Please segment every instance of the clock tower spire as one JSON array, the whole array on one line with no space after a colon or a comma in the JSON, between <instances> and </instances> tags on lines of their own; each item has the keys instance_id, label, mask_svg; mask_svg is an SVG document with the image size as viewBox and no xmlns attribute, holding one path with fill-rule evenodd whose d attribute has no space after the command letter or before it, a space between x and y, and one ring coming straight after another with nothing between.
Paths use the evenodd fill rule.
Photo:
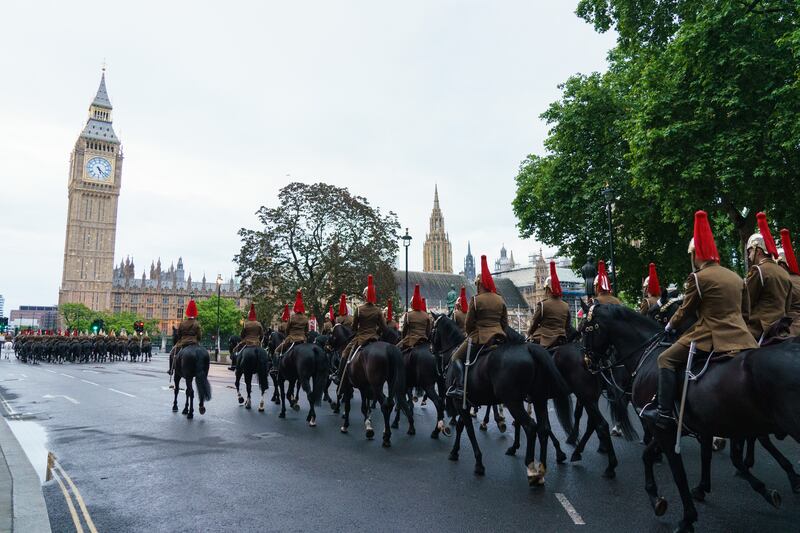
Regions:
<instances>
[{"instance_id":1,"label":"clock tower spire","mask_svg":"<svg viewBox=\"0 0 800 533\"><path fill-rule=\"evenodd\" d=\"M118 198L121 186L122 146L112 127L112 107L106 86L104 67L97 93L90 105L88 119L71 152L68 185L68 210L62 278L59 294L59 303L83 303L95 311L110 310Z\"/></svg>"}]
</instances>

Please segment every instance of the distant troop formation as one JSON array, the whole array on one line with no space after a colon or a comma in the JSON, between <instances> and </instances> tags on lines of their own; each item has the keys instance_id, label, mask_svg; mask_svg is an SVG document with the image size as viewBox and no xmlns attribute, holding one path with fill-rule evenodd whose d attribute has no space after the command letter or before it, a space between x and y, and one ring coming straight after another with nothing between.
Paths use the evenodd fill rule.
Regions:
<instances>
[{"instance_id":1,"label":"distant troop formation","mask_svg":"<svg viewBox=\"0 0 800 533\"><path fill-rule=\"evenodd\" d=\"M95 363L121 361L150 361L152 357L152 349L150 337L147 333L139 334L134 333L129 336L123 329L118 335L113 331L108 334L102 331L97 334L76 331L25 331L14 337L13 348L17 358L26 363L37 364L41 362L54 363Z\"/></svg>"}]
</instances>

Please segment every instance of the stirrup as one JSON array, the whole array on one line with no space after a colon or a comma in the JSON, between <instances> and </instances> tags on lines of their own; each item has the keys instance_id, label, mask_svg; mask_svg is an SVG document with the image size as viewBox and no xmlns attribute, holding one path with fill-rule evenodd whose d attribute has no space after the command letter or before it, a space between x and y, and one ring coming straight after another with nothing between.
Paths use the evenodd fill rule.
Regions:
<instances>
[{"instance_id":1,"label":"stirrup","mask_svg":"<svg viewBox=\"0 0 800 533\"><path fill-rule=\"evenodd\" d=\"M457 387L453 384L445 393L446 397L454 399L463 399L464 393L463 388Z\"/></svg>"},{"instance_id":2,"label":"stirrup","mask_svg":"<svg viewBox=\"0 0 800 533\"><path fill-rule=\"evenodd\" d=\"M641 412L640 417L644 418L652 422L660 429L665 430L677 425L677 421L671 412L664 411L659 408L649 408L651 409L646 409Z\"/></svg>"}]
</instances>

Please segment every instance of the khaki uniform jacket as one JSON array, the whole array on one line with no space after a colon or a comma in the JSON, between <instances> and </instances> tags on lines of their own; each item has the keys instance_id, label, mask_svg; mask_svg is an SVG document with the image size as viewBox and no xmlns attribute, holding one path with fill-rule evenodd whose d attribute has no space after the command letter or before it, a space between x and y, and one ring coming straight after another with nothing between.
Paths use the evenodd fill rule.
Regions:
<instances>
[{"instance_id":1,"label":"khaki uniform jacket","mask_svg":"<svg viewBox=\"0 0 800 533\"><path fill-rule=\"evenodd\" d=\"M685 317L697 314L698 320L677 342L688 347L693 340L698 350L709 352L713 351L720 353L756 348L757 343L747 329L746 320L749 314L749 299L747 289L742 279L735 273L714 262L708 262L697 271L689 276L685 284L685 293L683 303L670 320L672 326L677 329Z\"/></svg>"},{"instance_id":2,"label":"khaki uniform jacket","mask_svg":"<svg viewBox=\"0 0 800 533\"><path fill-rule=\"evenodd\" d=\"M622 302L616 297L612 294L608 293L602 293L594 296L594 300L595 304L612 305L622 305Z\"/></svg>"},{"instance_id":3,"label":"khaki uniform jacket","mask_svg":"<svg viewBox=\"0 0 800 533\"><path fill-rule=\"evenodd\" d=\"M789 335L796 336L800 335L800 275L792 275L789 276L792 283L791 301L791 305L788 317L792 318L792 322Z\"/></svg>"},{"instance_id":4,"label":"khaki uniform jacket","mask_svg":"<svg viewBox=\"0 0 800 533\"><path fill-rule=\"evenodd\" d=\"M539 344L547 348L551 347L560 339L566 340L566 333L570 320L570 314L569 305L560 298L555 298L551 297L541 302L536 306L533 318L527 333L529 337Z\"/></svg>"},{"instance_id":5,"label":"khaki uniform jacket","mask_svg":"<svg viewBox=\"0 0 800 533\"><path fill-rule=\"evenodd\" d=\"M354 329L353 327L354 319L352 315L348 315L344 316L340 316L336 317L336 322L337 324L341 324L347 327L352 330Z\"/></svg>"},{"instance_id":6,"label":"khaki uniform jacket","mask_svg":"<svg viewBox=\"0 0 800 533\"><path fill-rule=\"evenodd\" d=\"M353 341L356 345L361 346L370 341L378 340L380 334L386 331L387 327L382 311L377 305L366 303L358 307L355 311L352 318L353 328L355 335Z\"/></svg>"},{"instance_id":7,"label":"khaki uniform jacket","mask_svg":"<svg viewBox=\"0 0 800 533\"><path fill-rule=\"evenodd\" d=\"M465 330L473 343L485 344L496 337L506 339L505 330L508 326L508 319L507 308L502 297L495 293L489 292L482 292L470 299L469 306L465 322Z\"/></svg>"},{"instance_id":8,"label":"khaki uniform jacket","mask_svg":"<svg viewBox=\"0 0 800 533\"><path fill-rule=\"evenodd\" d=\"M175 353L183 347L199 343L199 340L202 336L201 328L197 320L187 318L180 323L177 330L178 341L175 345L174 349Z\"/></svg>"},{"instance_id":9,"label":"khaki uniform jacket","mask_svg":"<svg viewBox=\"0 0 800 533\"><path fill-rule=\"evenodd\" d=\"M639 310L642 315L648 315L649 310L659 302L659 297L649 296L641 301Z\"/></svg>"},{"instance_id":10,"label":"khaki uniform jacket","mask_svg":"<svg viewBox=\"0 0 800 533\"><path fill-rule=\"evenodd\" d=\"M261 323L257 321L252 321L246 320L243 325L243 327L240 335L242 340L241 341L241 346L261 346L261 340L264 335L264 329Z\"/></svg>"},{"instance_id":11,"label":"khaki uniform jacket","mask_svg":"<svg viewBox=\"0 0 800 533\"><path fill-rule=\"evenodd\" d=\"M291 315L288 324L286 339L287 342L294 343L301 343L306 342L306 335L309 330L309 318L304 314L296 313Z\"/></svg>"},{"instance_id":12,"label":"khaki uniform jacket","mask_svg":"<svg viewBox=\"0 0 800 533\"><path fill-rule=\"evenodd\" d=\"M462 332L465 332L466 322L466 313L458 309L454 310L453 318L456 324Z\"/></svg>"},{"instance_id":13,"label":"khaki uniform jacket","mask_svg":"<svg viewBox=\"0 0 800 533\"><path fill-rule=\"evenodd\" d=\"M757 265L752 266L747 276L746 282L750 305L750 314L747 323L749 330L755 339L759 340L764 332L768 330L770 326L791 312L792 296L792 283L789 273L782 267L770 259L764 259Z\"/></svg>"},{"instance_id":14,"label":"khaki uniform jacket","mask_svg":"<svg viewBox=\"0 0 800 533\"><path fill-rule=\"evenodd\" d=\"M432 327L432 321L430 316L427 312L411 310L406 314L402 331L402 339L397 345L403 349L409 349L424 341L428 341L430 339Z\"/></svg>"},{"instance_id":15,"label":"khaki uniform jacket","mask_svg":"<svg viewBox=\"0 0 800 533\"><path fill-rule=\"evenodd\" d=\"M278 324L277 331L285 336L287 334L288 322L284 322L282 321Z\"/></svg>"}]
</instances>

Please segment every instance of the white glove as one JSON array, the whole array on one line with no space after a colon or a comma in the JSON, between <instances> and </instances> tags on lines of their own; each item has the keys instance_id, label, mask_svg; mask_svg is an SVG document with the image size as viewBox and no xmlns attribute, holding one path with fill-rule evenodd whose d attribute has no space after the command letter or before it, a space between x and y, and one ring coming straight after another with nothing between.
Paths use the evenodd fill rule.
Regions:
<instances>
[{"instance_id":1,"label":"white glove","mask_svg":"<svg viewBox=\"0 0 800 533\"><path fill-rule=\"evenodd\" d=\"M665 332L665 333L669 334L673 332L674 330L670 323L667 323L664 330Z\"/></svg>"}]
</instances>

